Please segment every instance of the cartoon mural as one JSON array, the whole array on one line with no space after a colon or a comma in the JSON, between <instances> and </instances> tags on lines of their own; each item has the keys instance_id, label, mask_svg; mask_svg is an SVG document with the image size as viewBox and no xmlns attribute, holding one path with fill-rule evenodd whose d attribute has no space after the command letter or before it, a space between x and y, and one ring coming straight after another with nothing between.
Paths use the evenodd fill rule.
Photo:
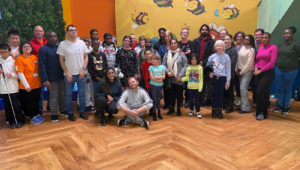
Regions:
<instances>
[{"instance_id":1,"label":"cartoon mural","mask_svg":"<svg viewBox=\"0 0 300 170\"><path fill-rule=\"evenodd\" d=\"M202 5L203 0L185 0L185 5L187 9L187 11L188 11L195 15L199 15L205 12L205 8L203 4Z\"/></svg>"},{"instance_id":2,"label":"cartoon mural","mask_svg":"<svg viewBox=\"0 0 300 170\"><path fill-rule=\"evenodd\" d=\"M173 8L172 2L174 1L172 0L153 0L153 2L157 4L158 7L172 7Z\"/></svg>"},{"instance_id":3,"label":"cartoon mural","mask_svg":"<svg viewBox=\"0 0 300 170\"><path fill-rule=\"evenodd\" d=\"M133 22L132 28L136 28L141 25L145 25L149 20L148 13L146 12L139 12L135 11L135 12L131 14L131 18Z\"/></svg>"},{"instance_id":4,"label":"cartoon mural","mask_svg":"<svg viewBox=\"0 0 300 170\"><path fill-rule=\"evenodd\" d=\"M246 33L253 33L257 25L257 7L259 0L253 0L249 1L241 0L182 0L155 0L151 1L141 0L115 0L115 13L116 23L117 39L122 39L123 36L132 33L136 34L137 37L141 36L150 37L158 37L157 29L163 27L175 34L178 39L180 39L180 32L182 28L187 28L190 30L189 35L189 39L192 40L199 37L199 29L202 24L210 24L212 38L219 39L219 30L226 28L230 34L234 34L238 31L242 30Z\"/></svg>"}]
</instances>

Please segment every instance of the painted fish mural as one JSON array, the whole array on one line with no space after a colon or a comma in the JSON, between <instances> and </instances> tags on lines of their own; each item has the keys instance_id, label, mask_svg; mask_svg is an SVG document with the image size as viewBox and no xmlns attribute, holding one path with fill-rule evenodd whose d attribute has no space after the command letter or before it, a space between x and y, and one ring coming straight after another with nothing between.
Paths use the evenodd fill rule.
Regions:
<instances>
[{"instance_id":1,"label":"painted fish mural","mask_svg":"<svg viewBox=\"0 0 300 170\"><path fill-rule=\"evenodd\" d=\"M153 0L154 3L159 7L172 7L173 9L173 4L172 6L173 0Z\"/></svg>"},{"instance_id":2,"label":"painted fish mural","mask_svg":"<svg viewBox=\"0 0 300 170\"><path fill-rule=\"evenodd\" d=\"M199 15L205 12L205 8L203 4L202 5L203 0L185 0L185 5L187 9L187 11L188 11L195 15Z\"/></svg>"}]
</instances>

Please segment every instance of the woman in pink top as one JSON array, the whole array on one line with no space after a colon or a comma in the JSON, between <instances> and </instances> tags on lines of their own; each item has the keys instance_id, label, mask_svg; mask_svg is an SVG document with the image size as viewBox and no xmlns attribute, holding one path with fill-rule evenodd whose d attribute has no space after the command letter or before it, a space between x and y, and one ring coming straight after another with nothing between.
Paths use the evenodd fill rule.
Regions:
<instances>
[{"instance_id":1,"label":"woman in pink top","mask_svg":"<svg viewBox=\"0 0 300 170\"><path fill-rule=\"evenodd\" d=\"M256 119L258 120L262 120L266 119L268 115L268 110L267 112L268 107L269 95L270 87L275 77L274 69L273 68L275 64L277 57L278 53L278 49L276 45L270 44L271 35L267 32L266 31L263 35L263 47L262 47L258 49L255 64L255 71L254 71L256 87Z\"/></svg>"}]
</instances>

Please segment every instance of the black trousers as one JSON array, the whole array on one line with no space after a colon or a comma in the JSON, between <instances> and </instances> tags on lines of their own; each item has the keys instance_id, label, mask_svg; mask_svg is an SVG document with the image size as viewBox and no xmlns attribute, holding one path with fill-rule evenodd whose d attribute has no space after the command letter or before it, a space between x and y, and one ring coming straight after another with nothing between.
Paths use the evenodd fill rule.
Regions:
<instances>
[{"instance_id":1,"label":"black trousers","mask_svg":"<svg viewBox=\"0 0 300 170\"><path fill-rule=\"evenodd\" d=\"M270 87L272 83L275 78L275 74L274 69L270 69L270 70L263 72L257 76L255 76L256 92L256 111L257 115L260 114L268 115L268 110L267 112L268 106L270 90Z\"/></svg>"},{"instance_id":2,"label":"black trousers","mask_svg":"<svg viewBox=\"0 0 300 170\"><path fill-rule=\"evenodd\" d=\"M251 89L253 96L252 97L254 105L256 102L256 93L255 80L255 76L253 76L250 83Z\"/></svg>"},{"instance_id":3,"label":"black trousers","mask_svg":"<svg viewBox=\"0 0 300 170\"><path fill-rule=\"evenodd\" d=\"M183 99L183 85L173 84L172 85L170 91L170 108L173 109L174 109L176 100L177 100L177 110L179 110L181 106Z\"/></svg>"},{"instance_id":4,"label":"black trousers","mask_svg":"<svg viewBox=\"0 0 300 170\"><path fill-rule=\"evenodd\" d=\"M31 118L39 114L39 99L40 101L41 88L36 88L38 89L33 89L29 92L27 92L24 90L20 89L19 94L20 94L20 98L21 108L24 112L24 114L30 116Z\"/></svg>"},{"instance_id":5,"label":"black trousers","mask_svg":"<svg viewBox=\"0 0 300 170\"><path fill-rule=\"evenodd\" d=\"M235 79L231 79L230 82L230 86L226 91L225 89L224 98L224 106L225 108L229 108L233 106L234 96L234 87Z\"/></svg>"},{"instance_id":6,"label":"black trousers","mask_svg":"<svg viewBox=\"0 0 300 170\"><path fill-rule=\"evenodd\" d=\"M107 104L107 101L105 97L102 96L98 97L97 96L95 103L97 113L99 113L102 117L106 111L107 113L111 114L115 114L118 113L118 110L116 106L117 102L115 101L113 101L109 104Z\"/></svg>"},{"instance_id":7,"label":"black trousers","mask_svg":"<svg viewBox=\"0 0 300 170\"><path fill-rule=\"evenodd\" d=\"M5 112L6 120L10 123L8 124L19 123L25 123L25 117L21 109L19 101L19 93L13 93L11 94L6 94L2 94L3 100L4 102ZM10 96L11 101L10 99L9 101L9 97Z\"/></svg>"},{"instance_id":8,"label":"black trousers","mask_svg":"<svg viewBox=\"0 0 300 170\"><path fill-rule=\"evenodd\" d=\"M170 107L170 100L171 96L170 98L171 93L171 89L167 89L165 88L163 89L164 97L163 95L164 101L164 105L166 108Z\"/></svg>"},{"instance_id":9,"label":"black trousers","mask_svg":"<svg viewBox=\"0 0 300 170\"><path fill-rule=\"evenodd\" d=\"M156 109L159 113L160 111L160 102L161 96L162 86L159 86L151 85L151 97L153 101L153 105L152 110L154 112L156 112Z\"/></svg>"},{"instance_id":10,"label":"black trousers","mask_svg":"<svg viewBox=\"0 0 300 170\"><path fill-rule=\"evenodd\" d=\"M225 89L226 77L219 77L213 76L213 83L212 81L213 87L213 96L212 107L215 108L222 108L223 106L223 102Z\"/></svg>"}]
</instances>

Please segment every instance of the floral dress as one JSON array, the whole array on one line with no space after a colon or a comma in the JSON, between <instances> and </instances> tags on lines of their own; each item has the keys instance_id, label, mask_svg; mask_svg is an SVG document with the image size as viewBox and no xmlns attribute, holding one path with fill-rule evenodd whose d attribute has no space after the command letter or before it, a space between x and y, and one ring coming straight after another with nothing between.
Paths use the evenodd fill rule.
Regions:
<instances>
[{"instance_id":1,"label":"floral dress","mask_svg":"<svg viewBox=\"0 0 300 170\"><path fill-rule=\"evenodd\" d=\"M116 67L120 68L122 73L124 74L124 76L121 80L122 85L123 87L127 87L128 85L127 79L130 77L137 75L138 75L138 71L137 67L138 67L137 63L136 52L133 50L132 49L126 50L123 48L119 50L118 51L116 55Z\"/></svg>"}]
</instances>

